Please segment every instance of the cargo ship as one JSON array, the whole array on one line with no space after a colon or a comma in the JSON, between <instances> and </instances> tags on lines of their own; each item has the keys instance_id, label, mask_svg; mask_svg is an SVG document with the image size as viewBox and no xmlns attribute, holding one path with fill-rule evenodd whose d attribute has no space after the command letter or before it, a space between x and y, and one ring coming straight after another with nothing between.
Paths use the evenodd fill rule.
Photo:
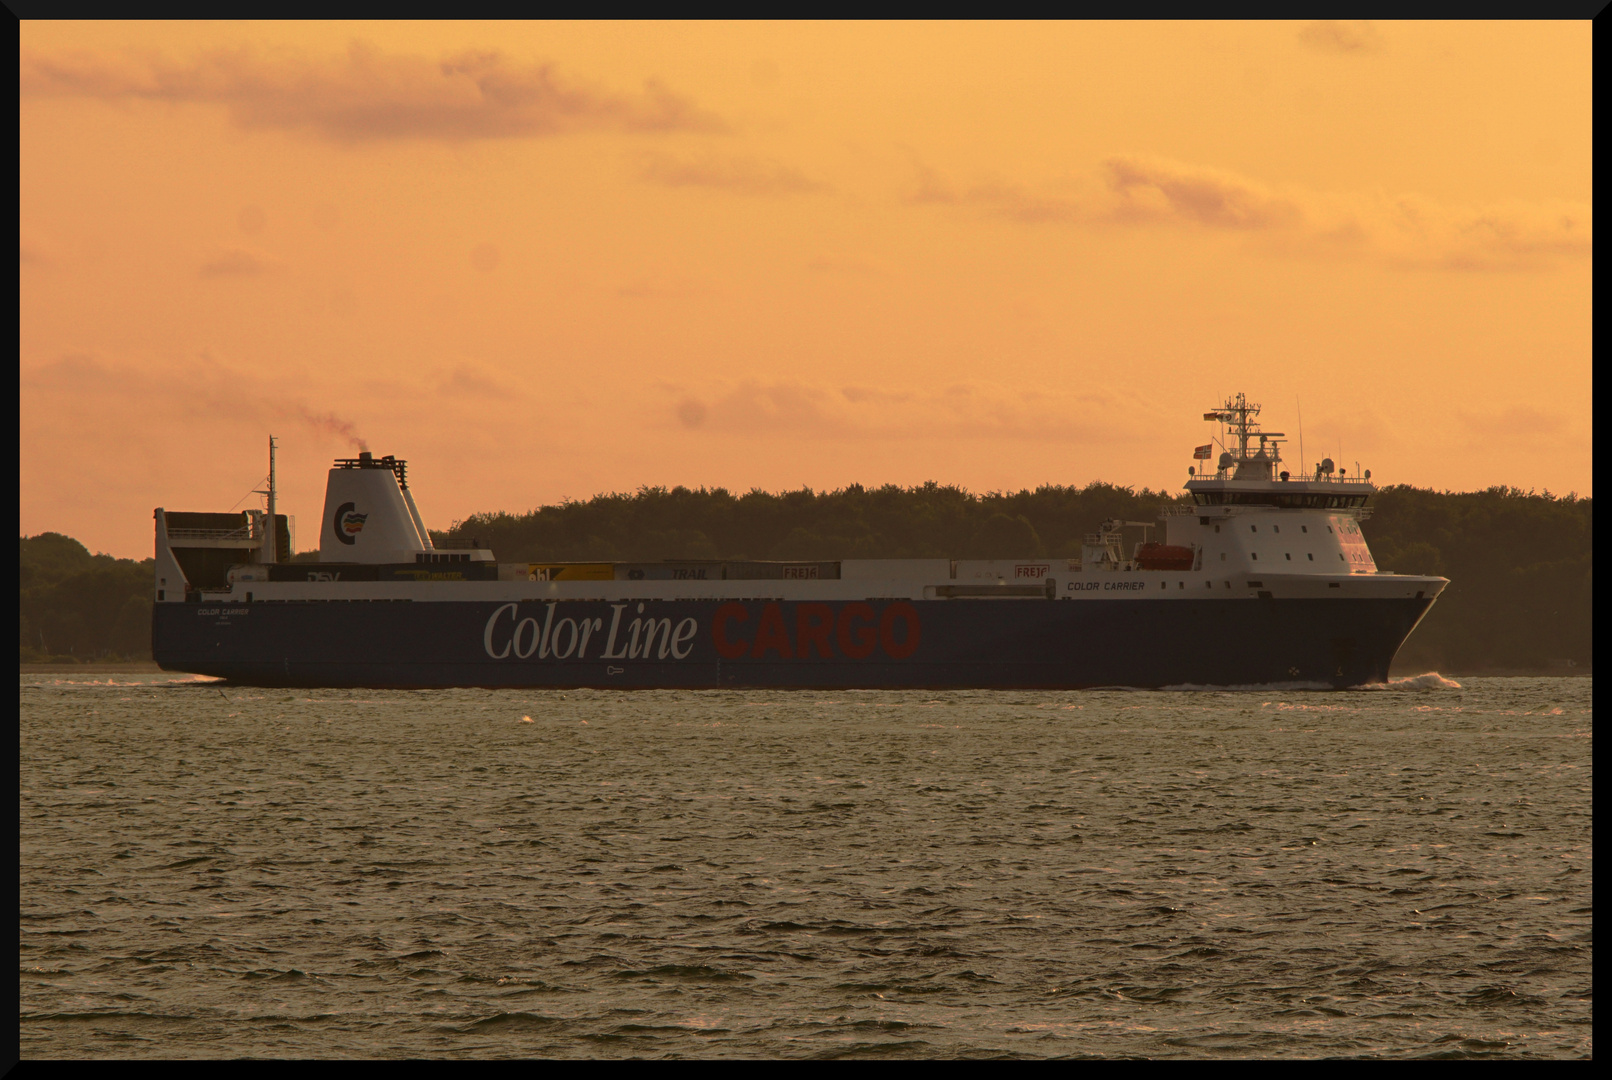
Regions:
<instances>
[{"instance_id":1,"label":"cargo ship","mask_svg":"<svg viewBox=\"0 0 1612 1080\"><path fill-rule=\"evenodd\" d=\"M1084 539L1081 558L1004 557L991 559L681 560L656 563L505 561L478 541L433 542L416 505L403 459L366 453L336 461L329 471L317 562L291 561L288 519L276 511L272 438L267 510L229 515L156 511L153 654L160 667L261 686L415 688L1137 688L1287 685L1343 688L1385 681L1397 651L1448 583L1447 579L1377 569L1362 531L1374 485L1325 459L1298 477L1281 468L1282 433L1260 431L1257 406L1240 394L1203 416L1219 428L1193 459L1217 464L1188 467L1187 498L1162 508L1157 522L1106 521Z\"/></svg>"}]
</instances>

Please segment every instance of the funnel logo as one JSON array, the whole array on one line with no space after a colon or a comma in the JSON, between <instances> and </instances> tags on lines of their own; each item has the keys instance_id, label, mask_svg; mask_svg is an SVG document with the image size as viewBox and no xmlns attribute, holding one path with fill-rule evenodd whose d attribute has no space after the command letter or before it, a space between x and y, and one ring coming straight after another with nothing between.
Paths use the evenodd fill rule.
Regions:
<instances>
[{"instance_id":1,"label":"funnel logo","mask_svg":"<svg viewBox=\"0 0 1612 1080\"><path fill-rule=\"evenodd\" d=\"M368 515L356 512L354 503L348 502L340 505L335 512L333 523L336 538L345 545L355 545L357 533L361 532Z\"/></svg>"}]
</instances>

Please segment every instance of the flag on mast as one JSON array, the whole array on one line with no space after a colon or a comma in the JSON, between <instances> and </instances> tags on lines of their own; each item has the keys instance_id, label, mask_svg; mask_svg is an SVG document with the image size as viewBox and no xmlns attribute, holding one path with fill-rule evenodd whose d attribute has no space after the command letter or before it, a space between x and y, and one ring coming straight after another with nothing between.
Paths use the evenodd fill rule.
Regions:
<instances>
[{"instance_id":1,"label":"flag on mast","mask_svg":"<svg viewBox=\"0 0 1612 1080\"><path fill-rule=\"evenodd\" d=\"M1207 460L1212 456L1213 443L1196 447L1193 454L1194 459Z\"/></svg>"}]
</instances>

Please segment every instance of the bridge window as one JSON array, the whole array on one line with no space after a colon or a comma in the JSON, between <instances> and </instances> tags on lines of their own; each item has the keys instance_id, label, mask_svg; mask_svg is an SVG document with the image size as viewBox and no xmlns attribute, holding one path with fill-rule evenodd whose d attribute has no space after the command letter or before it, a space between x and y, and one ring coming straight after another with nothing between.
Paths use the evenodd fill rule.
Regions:
<instances>
[{"instance_id":1,"label":"bridge window","mask_svg":"<svg viewBox=\"0 0 1612 1080\"><path fill-rule=\"evenodd\" d=\"M1193 494L1194 503L1200 506L1223 505L1249 505L1296 509L1343 509L1363 506L1368 498L1363 495L1341 495L1318 492L1298 493L1255 492L1201 492Z\"/></svg>"},{"instance_id":2,"label":"bridge window","mask_svg":"<svg viewBox=\"0 0 1612 1080\"><path fill-rule=\"evenodd\" d=\"M1309 561L1314 561L1314 557L1313 554L1307 554L1307 557Z\"/></svg>"},{"instance_id":3,"label":"bridge window","mask_svg":"<svg viewBox=\"0 0 1612 1080\"><path fill-rule=\"evenodd\" d=\"M1291 554L1286 552L1284 556L1287 561L1291 561Z\"/></svg>"}]
</instances>

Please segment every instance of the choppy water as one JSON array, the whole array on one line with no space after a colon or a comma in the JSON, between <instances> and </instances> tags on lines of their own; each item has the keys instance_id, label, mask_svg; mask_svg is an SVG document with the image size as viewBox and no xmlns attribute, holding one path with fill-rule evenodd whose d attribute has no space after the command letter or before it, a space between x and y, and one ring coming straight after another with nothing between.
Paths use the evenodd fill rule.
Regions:
<instances>
[{"instance_id":1,"label":"choppy water","mask_svg":"<svg viewBox=\"0 0 1612 1080\"><path fill-rule=\"evenodd\" d=\"M1213 1056L1588 1056L1591 1051L1591 679L1471 679L1462 687L1339 692L704 693L267 691L150 676L20 677L20 1037L23 1056Z\"/></svg>"}]
</instances>

